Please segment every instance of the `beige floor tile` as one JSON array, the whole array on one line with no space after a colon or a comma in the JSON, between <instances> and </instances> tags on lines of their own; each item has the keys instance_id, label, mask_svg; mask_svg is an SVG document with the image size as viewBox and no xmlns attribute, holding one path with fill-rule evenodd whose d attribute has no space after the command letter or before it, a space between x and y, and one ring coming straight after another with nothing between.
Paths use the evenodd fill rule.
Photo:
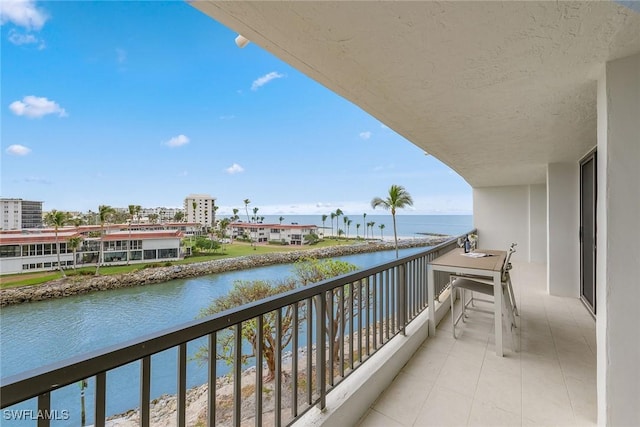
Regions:
<instances>
[{"instance_id":1,"label":"beige floor tile","mask_svg":"<svg viewBox=\"0 0 640 427\"><path fill-rule=\"evenodd\" d=\"M424 381L428 381L435 382L449 354L427 347L423 347L418 350L407 364L403 367L401 372Z\"/></svg>"},{"instance_id":2,"label":"beige floor tile","mask_svg":"<svg viewBox=\"0 0 640 427\"><path fill-rule=\"evenodd\" d=\"M427 338L424 342L422 346L429 349L433 349L445 353L449 353L456 341L453 337L450 331L444 331L439 328L438 329L435 336L431 336Z\"/></svg>"},{"instance_id":3,"label":"beige floor tile","mask_svg":"<svg viewBox=\"0 0 640 427\"><path fill-rule=\"evenodd\" d=\"M483 426L492 427L498 427L502 426L507 427L515 426L521 424L522 418L521 414L512 413L490 404L476 400L475 400L472 406L468 422L469 426L479 427Z\"/></svg>"},{"instance_id":4,"label":"beige floor tile","mask_svg":"<svg viewBox=\"0 0 640 427\"><path fill-rule=\"evenodd\" d=\"M466 358L462 358L450 355L445 362L435 383L434 387L438 389L443 388L454 391L470 398L474 396L480 374L481 364L473 363Z\"/></svg>"},{"instance_id":5,"label":"beige floor tile","mask_svg":"<svg viewBox=\"0 0 640 427\"><path fill-rule=\"evenodd\" d=\"M498 369L485 364L482 369L474 397L474 402L481 402L494 407L516 414L521 415L522 411L522 382L520 372L515 373L511 371Z\"/></svg>"},{"instance_id":6,"label":"beige floor tile","mask_svg":"<svg viewBox=\"0 0 640 427\"><path fill-rule=\"evenodd\" d=\"M468 419L472 404L472 398L463 395L445 388L439 388L433 390L418 415L414 423L414 427L462 426L467 424Z\"/></svg>"},{"instance_id":7,"label":"beige floor tile","mask_svg":"<svg viewBox=\"0 0 640 427\"><path fill-rule=\"evenodd\" d=\"M546 295L545 266L523 263L515 265L512 275L520 313L516 338L521 347L519 353L511 350L510 334L503 330L505 357L498 357L495 353L494 321L492 316L470 311L468 321L459 323L457 340L452 337L451 318L448 313L437 328L437 334L427 339L403 369L385 395L381 396L366 416L364 426L389 426L410 425L413 419L413 426L501 426L551 426L596 425L596 343L595 322L579 300Z\"/></svg>"},{"instance_id":8,"label":"beige floor tile","mask_svg":"<svg viewBox=\"0 0 640 427\"><path fill-rule=\"evenodd\" d=\"M416 418L419 410L424 404L433 386L434 381L422 380L410 375L401 372L374 405L372 409L398 422L403 425L412 425Z\"/></svg>"},{"instance_id":9,"label":"beige floor tile","mask_svg":"<svg viewBox=\"0 0 640 427\"><path fill-rule=\"evenodd\" d=\"M408 427L374 410L369 410L358 426L361 427Z\"/></svg>"}]
</instances>

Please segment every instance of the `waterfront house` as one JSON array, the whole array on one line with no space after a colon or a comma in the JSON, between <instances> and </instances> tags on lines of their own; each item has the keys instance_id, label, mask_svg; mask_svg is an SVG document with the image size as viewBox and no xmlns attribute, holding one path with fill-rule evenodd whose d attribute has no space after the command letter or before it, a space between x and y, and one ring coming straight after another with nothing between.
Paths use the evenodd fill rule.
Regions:
<instances>
[{"instance_id":1,"label":"waterfront house","mask_svg":"<svg viewBox=\"0 0 640 427\"><path fill-rule=\"evenodd\" d=\"M91 232L100 230L93 225L71 230L65 229L58 232L58 240L60 247L60 262L63 268L70 268L74 267L73 252L67 243L70 238L83 237L82 245L76 252L75 266L95 265L98 261L101 241L104 249L104 266L127 263L127 257L130 256L130 262L146 262L180 260L184 255L181 244L184 234L179 230L123 231L109 231L102 237L91 237ZM55 233L51 230L45 230L41 232L19 233L0 233L0 270L2 274L54 270L58 268Z\"/></svg>"},{"instance_id":2,"label":"waterfront house","mask_svg":"<svg viewBox=\"0 0 640 427\"><path fill-rule=\"evenodd\" d=\"M233 238L237 238L241 236L246 235L258 243L263 243L272 242L277 244L294 245L303 245L309 243L304 238L313 234L317 235L319 228L315 225L281 224L248 223L238 222L234 222L229 225L229 229Z\"/></svg>"}]
</instances>

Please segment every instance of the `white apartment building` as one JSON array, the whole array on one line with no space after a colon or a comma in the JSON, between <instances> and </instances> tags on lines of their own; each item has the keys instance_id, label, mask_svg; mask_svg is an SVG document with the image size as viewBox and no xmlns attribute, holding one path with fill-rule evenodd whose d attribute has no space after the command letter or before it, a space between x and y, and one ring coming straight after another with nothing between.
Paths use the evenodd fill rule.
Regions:
<instances>
[{"instance_id":1,"label":"white apartment building","mask_svg":"<svg viewBox=\"0 0 640 427\"><path fill-rule=\"evenodd\" d=\"M258 243L275 242L291 245L302 245L306 244L305 240L305 236L318 233L318 227L315 225L302 225L294 224L290 225L276 224L250 223L245 223L237 222L229 225L232 237L237 238L245 234L249 235L252 239Z\"/></svg>"},{"instance_id":2,"label":"white apartment building","mask_svg":"<svg viewBox=\"0 0 640 427\"><path fill-rule=\"evenodd\" d=\"M212 227L215 223L215 213L214 208L216 199L207 194L189 194L184 201L184 205L186 221L198 223L205 227Z\"/></svg>"},{"instance_id":3,"label":"white apartment building","mask_svg":"<svg viewBox=\"0 0 640 427\"><path fill-rule=\"evenodd\" d=\"M2 230L18 230L28 228L40 228L43 226L42 213L42 206L43 202L37 201L29 201L21 199L3 198L0 201L0 225Z\"/></svg>"},{"instance_id":4,"label":"white apartment building","mask_svg":"<svg viewBox=\"0 0 640 427\"><path fill-rule=\"evenodd\" d=\"M126 263L129 256L132 263L141 263L159 261L176 261L184 256L181 244L184 234L180 230L119 231L108 230L104 237L88 237L91 226L62 230L57 233L57 239L60 250L60 262L63 268L94 266L98 262L101 243L103 247L103 265L120 265ZM41 232L22 232L0 233L0 273L5 274L12 274L26 272L54 270L58 268L58 258L55 232L47 228ZM80 247L75 254L68 244L71 237L79 237L84 238Z\"/></svg>"}]
</instances>

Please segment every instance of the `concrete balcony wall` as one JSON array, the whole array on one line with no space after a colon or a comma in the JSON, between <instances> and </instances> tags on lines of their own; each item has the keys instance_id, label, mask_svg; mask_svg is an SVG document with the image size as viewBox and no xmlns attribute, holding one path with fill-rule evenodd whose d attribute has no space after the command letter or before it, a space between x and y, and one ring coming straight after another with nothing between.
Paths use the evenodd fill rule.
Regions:
<instances>
[{"instance_id":1,"label":"concrete balcony wall","mask_svg":"<svg viewBox=\"0 0 640 427\"><path fill-rule=\"evenodd\" d=\"M640 425L640 371L637 364L640 359L640 312L637 307L640 296L640 234L638 226L640 215L640 171L640 92L640 53L632 56L607 63L604 73L598 83L598 190L597 213L598 228L597 243L597 323L598 370L598 425Z\"/></svg>"},{"instance_id":2,"label":"concrete balcony wall","mask_svg":"<svg viewBox=\"0 0 640 427\"><path fill-rule=\"evenodd\" d=\"M547 289L550 295L562 296L579 297L580 289L579 257L580 195L580 188L579 181L580 177L578 159L571 163L550 163L547 167L547 198L548 202L547 257Z\"/></svg>"},{"instance_id":3,"label":"concrete balcony wall","mask_svg":"<svg viewBox=\"0 0 640 427\"><path fill-rule=\"evenodd\" d=\"M474 204L474 225L478 230L480 247L491 248L507 248L511 242L518 242L517 252L513 255L515 260L542 262L546 261L546 230L547 226L546 213L546 189L544 184L492 187L481 187L473 189Z\"/></svg>"}]
</instances>

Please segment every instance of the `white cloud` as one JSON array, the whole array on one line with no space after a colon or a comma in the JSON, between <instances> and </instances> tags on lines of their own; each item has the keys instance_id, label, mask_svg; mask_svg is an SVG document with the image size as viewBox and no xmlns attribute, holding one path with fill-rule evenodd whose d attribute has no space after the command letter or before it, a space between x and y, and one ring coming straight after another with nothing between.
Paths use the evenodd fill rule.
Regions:
<instances>
[{"instance_id":1,"label":"white cloud","mask_svg":"<svg viewBox=\"0 0 640 427\"><path fill-rule=\"evenodd\" d=\"M60 117L66 117L67 115L66 111L55 102L43 97L29 96L25 96L22 101L15 101L9 105L10 110L15 114L19 116L25 116L31 118L39 118L49 114L56 114Z\"/></svg>"},{"instance_id":2,"label":"white cloud","mask_svg":"<svg viewBox=\"0 0 640 427\"><path fill-rule=\"evenodd\" d=\"M286 77L284 75L274 71L267 74L257 79L252 83L251 90L255 91L266 84L275 79Z\"/></svg>"},{"instance_id":3,"label":"white cloud","mask_svg":"<svg viewBox=\"0 0 640 427\"><path fill-rule=\"evenodd\" d=\"M229 174L234 174L244 172L244 168L240 165L236 163L234 163L229 167L224 170Z\"/></svg>"},{"instance_id":4,"label":"white cloud","mask_svg":"<svg viewBox=\"0 0 640 427\"><path fill-rule=\"evenodd\" d=\"M181 135L176 136L165 142L164 145L174 148L175 147L179 147L184 145L190 142L190 139L186 136L181 134Z\"/></svg>"},{"instance_id":5,"label":"white cloud","mask_svg":"<svg viewBox=\"0 0 640 427\"><path fill-rule=\"evenodd\" d=\"M24 182L30 183L45 184L52 184L50 183L52 182L45 178L33 176L29 176L29 177L24 178Z\"/></svg>"},{"instance_id":6,"label":"white cloud","mask_svg":"<svg viewBox=\"0 0 640 427\"><path fill-rule=\"evenodd\" d=\"M38 39L32 34L23 34L14 29L10 29L8 38L10 42L16 45L34 44L38 43Z\"/></svg>"},{"instance_id":7,"label":"white cloud","mask_svg":"<svg viewBox=\"0 0 640 427\"><path fill-rule=\"evenodd\" d=\"M27 147L22 145L15 144L8 147L7 147L6 151L8 154L20 156L24 156L28 155L31 151L32 150Z\"/></svg>"},{"instance_id":8,"label":"white cloud","mask_svg":"<svg viewBox=\"0 0 640 427\"><path fill-rule=\"evenodd\" d=\"M4 24L10 22L18 26L24 27L29 30L38 30L43 27L48 18L45 12L37 8L34 0L2 0L0 3L0 24Z\"/></svg>"},{"instance_id":9,"label":"white cloud","mask_svg":"<svg viewBox=\"0 0 640 427\"><path fill-rule=\"evenodd\" d=\"M359 134L359 137L364 140L367 140L371 138L372 134L372 132L370 131L364 131Z\"/></svg>"}]
</instances>

